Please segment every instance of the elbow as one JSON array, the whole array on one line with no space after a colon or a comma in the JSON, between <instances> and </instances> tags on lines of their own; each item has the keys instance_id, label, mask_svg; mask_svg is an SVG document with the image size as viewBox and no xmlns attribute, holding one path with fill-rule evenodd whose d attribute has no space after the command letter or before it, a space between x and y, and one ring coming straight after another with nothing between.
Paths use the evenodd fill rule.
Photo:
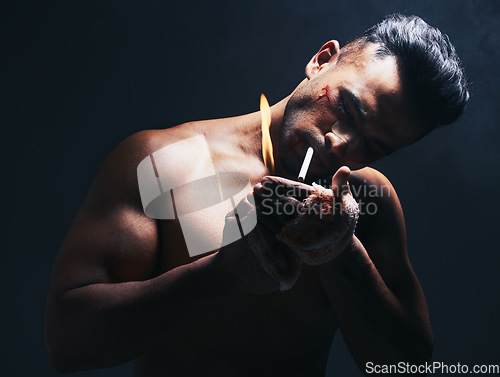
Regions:
<instances>
[{"instance_id":1,"label":"elbow","mask_svg":"<svg viewBox=\"0 0 500 377\"><path fill-rule=\"evenodd\" d=\"M430 324L426 324L426 326L420 332L421 336L419 340L419 351L420 349L419 355L420 363L425 363L429 362L432 358L433 354L434 344L432 329L431 330Z\"/></svg>"},{"instance_id":2,"label":"elbow","mask_svg":"<svg viewBox=\"0 0 500 377\"><path fill-rule=\"evenodd\" d=\"M49 335L46 331L45 340L46 348L48 353L49 359L54 369L59 373L67 373L76 371L79 369L72 360L69 354L67 349L65 350L63 346L58 342L53 339L54 337Z\"/></svg>"},{"instance_id":3,"label":"elbow","mask_svg":"<svg viewBox=\"0 0 500 377\"><path fill-rule=\"evenodd\" d=\"M78 339L77 334L63 322L56 308L47 306L45 316L45 345L49 359L54 369L60 373L66 373L73 372L87 368L83 365L82 350L77 346L82 343Z\"/></svg>"},{"instance_id":4,"label":"elbow","mask_svg":"<svg viewBox=\"0 0 500 377\"><path fill-rule=\"evenodd\" d=\"M433 336L430 327L424 329L419 327L397 337L384 354L379 354L380 359L376 361L380 364L397 365L400 363L416 366L421 365L425 365L431 361L433 353ZM416 373L416 375L426 375L422 374Z\"/></svg>"},{"instance_id":5,"label":"elbow","mask_svg":"<svg viewBox=\"0 0 500 377\"><path fill-rule=\"evenodd\" d=\"M114 352L106 352L105 349L112 350L112 348L99 345L99 337L93 336L88 332L84 335L76 330L73 326L80 327L76 325L70 326L54 325L50 325L50 321L46 320L45 331L45 343L49 359L56 372L65 373L116 366L128 360L117 359L118 354Z\"/></svg>"},{"instance_id":6,"label":"elbow","mask_svg":"<svg viewBox=\"0 0 500 377\"><path fill-rule=\"evenodd\" d=\"M63 359L55 357L49 354L49 356L52 366L56 372L61 373L68 373L77 371L77 369L72 367L72 366Z\"/></svg>"},{"instance_id":7,"label":"elbow","mask_svg":"<svg viewBox=\"0 0 500 377\"><path fill-rule=\"evenodd\" d=\"M61 318L57 315L58 311L51 296L49 296L46 302L44 324L44 337L46 350L50 361L55 370L60 373L67 373L77 370L72 365L68 356L70 348L66 346L66 342L63 336L65 332L63 328Z\"/></svg>"},{"instance_id":8,"label":"elbow","mask_svg":"<svg viewBox=\"0 0 500 377\"><path fill-rule=\"evenodd\" d=\"M420 333L418 337L414 337L413 341L408 342L409 347L406 350L406 355L405 359L415 365L420 365L425 364L430 362L432 358L434 345L432 331L429 329L428 331L424 331Z\"/></svg>"},{"instance_id":9,"label":"elbow","mask_svg":"<svg viewBox=\"0 0 500 377\"><path fill-rule=\"evenodd\" d=\"M55 371L62 373L66 373L113 366L118 364L110 356L105 353L99 352L101 349L94 344L89 343L87 339L71 332L66 328L61 327L51 330L46 327L45 336L45 343L49 359Z\"/></svg>"},{"instance_id":10,"label":"elbow","mask_svg":"<svg viewBox=\"0 0 500 377\"><path fill-rule=\"evenodd\" d=\"M74 371L68 361L61 343L61 336L59 335L60 323L58 326L52 301L49 296L49 298L46 303L44 323L44 333L45 347L52 366L58 373L66 373Z\"/></svg>"},{"instance_id":11,"label":"elbow","mask_svg":"<svg viewBox=\"0 0 500 377\"><path fill-rule=\"evenodd\" d=\"M71 344L69 337L64 335L64 333L68 333L60 326L50 324L50 316L47 316L45 323L45 344L49 359L54 369L60 373L67 373L76 371L82 369L76 359L75 355L77 352L73 343Z\"/></svg>"},{"instance_id":12,"label":"elbow","mask_svg":"<svg viewBox=\"0 0 500 377\"><path fill-rule=\"evenodd\" d=\"M424 335L422 342L422 344L420 347L421 351L420 352L420 359L422 364L425 363L430 362L432 358L433 354L434 344L432 331L429 328L428 334Z\"/></svg>"},{"instance_id":13,"label":"elbow","mask_svg":"<svg viewBox=\"0 0 500 377\"><path fill-rule=\"evenodd\" d=\"M50 362L55 370L60 373L67 373L79 371L113 366L113 364L109 365L104 362L94 355L90 354L79 346L80 342L70 338L69 336L61 336L55 333L52 334L46 333L45 340L47 350Z\"/></svg>"}]
</instances>

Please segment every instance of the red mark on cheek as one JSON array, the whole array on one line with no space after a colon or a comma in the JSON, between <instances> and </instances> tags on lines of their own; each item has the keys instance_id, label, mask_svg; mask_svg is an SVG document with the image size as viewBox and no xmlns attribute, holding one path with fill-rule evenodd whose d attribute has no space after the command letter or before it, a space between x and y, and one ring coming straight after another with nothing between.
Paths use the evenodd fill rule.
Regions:
<instances>
[{"instance_id":1,"label":"red mark on cheek","mask_svg":"<svg viewBox=\"0 0 500 377\"><path fill-rule=\"evenodd\" d=\"M329 93L330 90L329 85L327 85L321 89L321 93L319 94L318 98L314 99L313 103L314 102L316 102L325 97L328 97ZM308 98L299 106L302 107L303 107L313 100L313 98Z\"/></svg>"},{"instance_id":2,"label":"red mark on cheek","mask_svg":"<svg viewBox=\"0 0 500 377\"><path fill-rule=\"evenodd\" d=\"M326 86L322 88L322 91L319 96L317 100L315 101L317 101L325 97L328 97L329 91L330 90L329 85L326 85Z\"/></svg>"}]
</instances>

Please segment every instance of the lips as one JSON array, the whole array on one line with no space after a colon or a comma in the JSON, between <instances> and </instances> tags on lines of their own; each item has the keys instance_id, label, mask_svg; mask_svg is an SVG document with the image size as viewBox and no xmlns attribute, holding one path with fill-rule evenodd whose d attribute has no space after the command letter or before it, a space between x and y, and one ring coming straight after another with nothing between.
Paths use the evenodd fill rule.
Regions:
<instances>
[{"instance_id":1,"label":"lips","mask_svg":"<svg viewBox=\"0 0 500 377\"><path fill-rule=\"evenodd\" d=\"M299 148L296 149L297 163L300 164L303 162L306 152L309 147L313 148L315 152L312 158L309 169L309 173L316 174L320 174L325 172L325 170L328 170L329 164L329 160L325 155L324 150L325 152L324 143L319 143L313 139L305 138L301 138L297 142L293 143L294 146Z\"/></svg>"},{"instance_id":2,"label":"lips","mask_svg":"<svg viewBox=\"0 0 500 377\"><path fill-rule=\"evenodd\" d=\"M347 150L348 144L347 139L333 130L338 122L334 118L332 127L332 119L328 120L324 119L321 123L317 125L319 132L311 133L301 133L290 139L288 146L294 153L296 160L294 163L300 166L302 163L308 147L313 147L315 152L312 159L309 170L309 174L325 174L336 168L340 161L343 157Z\"/></svg>"},{"instance_id":3,"label":"lips","mask_svg":"<svg viewBox=\"0 0 500 377\"><path fill-rule=\"evenodd\" d=\"M310 166L309 173L321 174L329 171L336 167L345 154L348 148L348 143L346 138L338 134L332 129L329 128L327 133L321 138L307 137L294 144L297 148L301 141L303 144L297 149L300 162L301 164L308 147L312 146L316 153L314 153ZM332 128L335 127L336 121L333 126L329 126Z\"/></svg>"}]
</instances>

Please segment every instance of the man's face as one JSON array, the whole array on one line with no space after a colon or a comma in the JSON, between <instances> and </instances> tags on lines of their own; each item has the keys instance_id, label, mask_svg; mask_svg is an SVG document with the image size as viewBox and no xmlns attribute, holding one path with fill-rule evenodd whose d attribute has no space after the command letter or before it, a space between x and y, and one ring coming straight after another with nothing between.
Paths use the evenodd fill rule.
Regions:
<instances>
[{"instance_id":1,"label":"man's face","mask_svg":"<svg viewBox=\"0 0 500 377\"><path fill-rule=\"evenodd\" d=\"M309 171L311 175L327 174L335 172L341 165L346 165L353 169L361 168L401 148L414 142L423 136L423 127L417 122L403 96L396 60L391 56L380 58L373 58L377 45L370 44L357 53L347 55L337 64L338 54L333 56L315 72L297 89L288 102L284 117L280 140L280 158L285 168L292 174L299 169L308 147L312 146L315 152Z\"/></svg>"}]
</instances>

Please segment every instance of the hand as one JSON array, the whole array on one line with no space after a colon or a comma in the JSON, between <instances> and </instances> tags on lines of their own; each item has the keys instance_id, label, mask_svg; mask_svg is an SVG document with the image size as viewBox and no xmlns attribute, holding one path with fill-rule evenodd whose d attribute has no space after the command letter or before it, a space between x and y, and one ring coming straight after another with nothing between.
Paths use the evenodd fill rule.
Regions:
<instances>
[{"instance_id":1,"label":"hand","mask_svg":"<svg viewBox=\"0 0 500 377\"><path fill-rule=\"evenodd\" d=\"M279 245L275 238L275 234L260 222L255 227L255 213L256 209L251 193L238 204L235 211L231 211L226 217L226 223L223 236L223 244L228 243L227 246L222 247L217 256L219 262L223 264L222 268L233 276L235 281L240 283L246 292L258 294L267 294L282 289L288 289L294 283L300 272L300 259L283 245ZM254 226L253 230L246 236L231 243L229 241L235 238L233 230L238 228L238 218L242 228Z\"/></svg>"},{"instance_id":2,"label":"hand","mask_svg":"<svg viewBox=\"0 0 500 377\"><path fill-rule=\"evenodd\" d=\"M277 238L297 253L305 263L313 265L324 263L338 256L347 246L351 242L359 213L359 207L350 193L348 181L350 170L346 167L341 167L332 178L332 189L326 189L321 186L313 184L315 190L302 204L299 216L287 223L279 233Z\"/></svg>"},{"instance_id":3,"label":"hand","mask_svg":"<svg viewBox=\"0 0 500 377\"><path fill-rule=\"evenodd\" d=\"M256 201L257 211L257 216L260 223L265 224L266 227L276 234L280 233L284 226L291 221L295 220L301 212L303 208L302 202L311 194L314 192L314 188L309 185L279 177L271 176L265 176L261 182L254 187L254 193Z\"/></svg>"}]
</instances>

